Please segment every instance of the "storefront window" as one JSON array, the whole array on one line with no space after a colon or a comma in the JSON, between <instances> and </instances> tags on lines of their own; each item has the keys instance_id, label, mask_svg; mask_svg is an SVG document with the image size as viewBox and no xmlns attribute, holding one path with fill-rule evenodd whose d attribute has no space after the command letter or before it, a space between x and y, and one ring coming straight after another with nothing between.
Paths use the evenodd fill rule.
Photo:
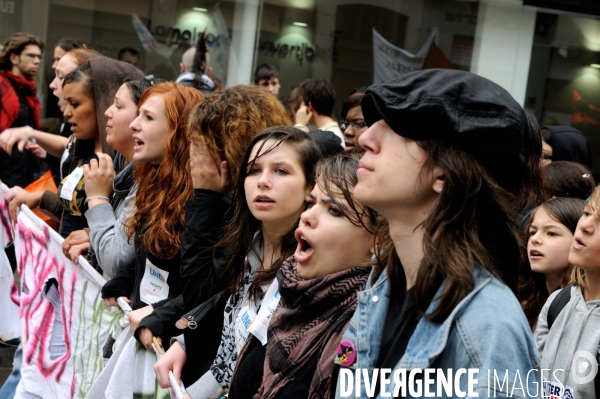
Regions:
<instances>
[{"instance_id":1,"label":"storefront window","mask_svg":"<svg viewBox=\"0 0 600 399\"><path fill-rule=\"evenodd\" d=\"M591 144L594 157L593 171L597 177L600 173L600 21L593 18L568 14L541 13L537 14L534 42L525 105L538 119L544 125L557 124L575 127L586 135Z\"/></svg>"},{"instance_id":2,"label":"storefront window","mask_svg":"<svg viewBox=\"0 0 600 399\"><path fill-rule=\"evenodd\" d=\"M458 69L469 70L474 40L478 2L429 0L421 1L365 1L349 0L327 1L287 1L265 0L261 17L261 26L255 65L266 63L273 65L280 71L282 87L280 97L285 100L297 85L308 78L322 78L331 81L337 91L336 114L339 115L342 101L353 90L363 88L372 83L374 78L374 56L373 29L390 45L389 51L395 47L402 49L411 54L417 54L428 41L434 30L437 34L435 41L443 54Z\"/></svg>"},{"instance_id":3,"label":"storefront window","mask_svg":"<svg viewBox=\"0 0 600 399\"><path fill-rule=\"evenodd\" d=\"M371 84L374 76L373 29L392 47L416 56L436 31L435 42L443 55L455 68L469 70L477 21L478 2L430 0L393 1L389 0L251 0L227 1L205 0L99 0L82 2L78 0L0 0L0 31L4 38L16 31L24 30L42 37L48 44L45 55L46 60L51 59L54 44L64 37L78 37L90 42L93 48L110 57L117 58L120 51L146 73L172 81L179 75L181 58L184 51L195 43L201 33L207 29L213 77L224 87L242 83L251 84L255 67L264 63L272 64L280 71L282 86L279 97L285 101L296 86L306 78L323 78L332 82L337 92L336 115L340 112L341 103L350 91ZM58 116L45 85L54 77L49 62L45 62L44 76L38 77L40 91L47 99L47 115ZM417 58L417 64L424 62L426 57Z\"/></svg>"}]
</instances>

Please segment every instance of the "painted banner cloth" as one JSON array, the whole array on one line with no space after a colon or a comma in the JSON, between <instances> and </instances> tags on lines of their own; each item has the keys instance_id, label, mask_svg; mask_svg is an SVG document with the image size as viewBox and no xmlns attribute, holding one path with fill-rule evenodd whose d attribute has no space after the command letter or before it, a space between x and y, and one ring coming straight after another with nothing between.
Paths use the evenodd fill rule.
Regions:
<instances>
[{"instance_id":1,"label":"painted banner cloth","mask_svg":"<svg viewBox=\"0 0 600 399\"><path fill-rule=\"evenodd\" d=\"M11 300L11 290L16 289L14 283L13 272L8 258L4 250L0 250L0 340L7 341L20 337L19 306ZM12 247L12 227L7 214L1 213L2 219L0 229L0 249ZM6 206L4 197L0 191L0 201L5 208Z\"/></svg>"},{"instance_id":2,"label":"painted banner cloth","mask_svg":"<svg viewBox=\"0 0 600 399\"><path fill-rule=\"evenodd\" d=\"M23 356L22 378L19 386L32 396L46 399L85 398L92 383L103 369L103 350L106 357L111 356L114 340L108 336L118 337L124 329L124 313L119 309L105 307L101 297L101 288L105 281L81 256L77 266L64 257L61 246L63 239L23 205L15 225L8 216L8 205L4 198L6 187L2 185L0 203L0 243L7 244L13 241L18 265L18 273L21 283L21 296L14 285L10 291L0 291L4 302L8 294L20 307L20 321ZM10 320L0 319L0 325L5 325Z\"/></svg>"}]
</instances>

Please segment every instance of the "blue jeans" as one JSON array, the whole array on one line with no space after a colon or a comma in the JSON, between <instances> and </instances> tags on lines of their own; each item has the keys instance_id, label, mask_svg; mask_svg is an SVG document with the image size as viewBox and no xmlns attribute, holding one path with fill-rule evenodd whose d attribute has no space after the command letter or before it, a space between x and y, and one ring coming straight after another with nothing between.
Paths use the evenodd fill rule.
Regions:
<instances>
[{"instance_id":1,"label":"blue jeans","mask_svg":"<svg viewBox=\"0 0 600 399\"><path fill-rule=\"evenodd\" d=\"M14 398L17 386L19 384L21 377L20 369L21 369L23 359L22 346L20 343L15 352L13 360L13 369L11 373L8 378L0 389L0 398L5 399L10 399Z\"/></svg>"}]
</instances>

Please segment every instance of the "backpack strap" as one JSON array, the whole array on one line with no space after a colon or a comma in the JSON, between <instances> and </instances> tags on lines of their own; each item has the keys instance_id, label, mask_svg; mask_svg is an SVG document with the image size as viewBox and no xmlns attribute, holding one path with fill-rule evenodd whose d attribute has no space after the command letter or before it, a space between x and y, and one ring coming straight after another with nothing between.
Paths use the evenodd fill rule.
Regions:
<instances>
[{"instance_id":1,"label":"backpack strap","mask_svg":"<svg viewBox=\"0 0 600 399\"><path fill-rule=\"evenodd\" d=\"M547 316L548 329L550 330L556 319L560 313L566 305L570 300L571 296L571 285L569 284L562 289L553 300L550 306L548 311Z\"/></svg>"}]
</instances>

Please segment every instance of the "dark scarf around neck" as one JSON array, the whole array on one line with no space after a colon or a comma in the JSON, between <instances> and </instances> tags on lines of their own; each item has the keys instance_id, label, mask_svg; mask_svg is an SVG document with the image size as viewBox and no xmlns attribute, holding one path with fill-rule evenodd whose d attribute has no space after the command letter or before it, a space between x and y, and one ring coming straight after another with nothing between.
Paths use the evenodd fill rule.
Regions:
<instances>
[{"instance_id":1,"label":"dark scarf around neck","mask_svg":"<svg viewBox=\"0 0 600 399\"><path fill-rule=\"evenodd\" d=\"M339 342L353 315L357 305L357 294L365 287L371 268L359 267L305 281L297 274L295 258L290 257L283 264L277 275L281 300L270 322L269 328L261 398L266 399L274 398L285 385L294 379L295 374L319 352L319 359L309 391L309 398L329 398L332 389L331 382L335 367L334 360Z\"/></svg>"}]
</instances>

